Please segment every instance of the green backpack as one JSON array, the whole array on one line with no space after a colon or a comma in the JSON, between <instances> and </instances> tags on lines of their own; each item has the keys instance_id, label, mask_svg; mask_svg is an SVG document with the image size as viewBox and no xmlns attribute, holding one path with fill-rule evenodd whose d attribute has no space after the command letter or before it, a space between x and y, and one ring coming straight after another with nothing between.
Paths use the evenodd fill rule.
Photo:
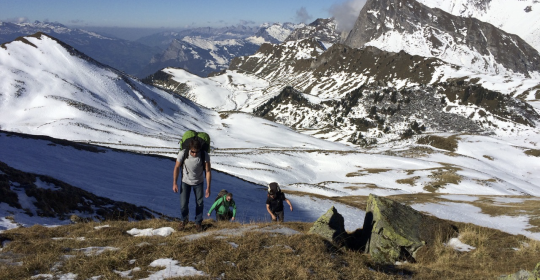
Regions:
<instances>
[{"instance_id":1,"label":"green backpack","mask_svg":"<svg viewBox=\"0 0 540 280\"><path fill-rule=\"evenodd\" d=\"M180 146L180 150L184 150L184 154L183 159L184 160L188 157L189 151L189 143L192 141L199 141L201 144L201 151L205 151L206 153L210 153L210 144L211 142L210 137L207 133L203 132L197 132L192 130L188 130L183 134L182 138L179 142ZM205 157L203 153L199 153L204 170L205 168ZM183 166L183 160L180 165Z\"/></svg>"}]
</instances>

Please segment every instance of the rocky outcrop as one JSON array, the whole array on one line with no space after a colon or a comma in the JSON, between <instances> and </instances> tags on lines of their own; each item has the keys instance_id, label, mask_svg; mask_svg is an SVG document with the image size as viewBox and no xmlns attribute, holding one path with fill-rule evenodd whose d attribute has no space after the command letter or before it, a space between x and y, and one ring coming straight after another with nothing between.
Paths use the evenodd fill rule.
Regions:
<instances>
[{"instance_id":1,"label":"rocky outcrop","mask_svg":"<svg viewBox=\"0 0 540 280\"><path fill-rule=\"evenodd\" d=\"M327 212L318 219L310 229L308 233L319 235L331 242L338 245L343 245L347 234L345 230L344 223L344 219L342 215L338 213L337 209L333 205Z\"/></svg>"},{"instance_id":2,"label":"rocky outcrop","mask_svg":"<svg viewBox=\"0 0 540 280\"><path fill-rule=\"evenodd\" d=\"M540 262L539 262L533 271L521 270L516 273L499 277L499 280L536 280L540 279Z\"/></svg>"},{"instance_id":3,"label":"rocky outcrop","mask_svg":"<svg viewBox=\"0 0 540 280\"><path fill-rule=\"evenodd\" d=\"M393 264L397 261L407 261L412 262L416 261L417 254L421 249L438 241L444 241L458 234L452 225L445 221L434 217L425 215L408 206L399 203L390 199L373 195L371 194L367 202L366 215L363 231L368 234L368 239L365 251L369 253L375 262L383 264Z\"/></svg>"},{"instance_id":4,"label":"rocky outcrop","mask_svg":"<svg viewBox=\"0 0 540 280\"><path fill-rule=\"evenodd\" d=\"M336 31L337 24L335 20L331 18L325 19L319 18L313 22L308 25L295 29L283 42L291 41L295 41L304 39L313 38L321 42L333 44L335 43L339 43L340 39L340 34Z\"/></svg>"}]
</instances>

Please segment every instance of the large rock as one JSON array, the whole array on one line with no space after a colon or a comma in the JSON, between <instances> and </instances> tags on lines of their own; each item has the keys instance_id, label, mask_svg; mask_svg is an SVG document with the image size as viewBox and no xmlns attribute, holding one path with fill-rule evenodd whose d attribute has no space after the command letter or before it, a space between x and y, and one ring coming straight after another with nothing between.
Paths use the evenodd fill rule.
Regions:
<instances>
[{"instance_id":1,"label":"large rock","mask_svg":"<svg viewBox=\"0 0 540 280\"><path fill-rule=\"evenodd\" d=\"M536 280L540 279L540 261L536 266L534 270L532 272L525 270L521 270L516 273L509 275L499 277L499 280Z\"/></svg>"},{"instance_id":2,"label":"large rock","mask_svg":"<svg viewBox=\"0 0 540 280\"><path fill-rule=\"evenodd\" d=\"M315 234L319 235L335 244L339 245L343 245L347 234L345 230L344 223L344 219L342 215L338 213L337 209L333 206L316 221L309 231L309 233Z\"/></svg>"},{"instance_id":3,"label":"large rock","mask_svg":"<svg viewBox=\"0 0 540 280\"><path fill-rule=\"evenodd\" d=\"M397 261L401 261L405 260L414 262L420 249L437 241L439 236L444 241L451 237L457 235L455 228L447 222L434 217L425 215L417 211L410 207L389 199L370 194L367 204L365 221L363 231L368 234L368 240L366 246L366 252L370 254L373 260L378 263L385 264L393 264Z\"/></svg>"}]
</instances>

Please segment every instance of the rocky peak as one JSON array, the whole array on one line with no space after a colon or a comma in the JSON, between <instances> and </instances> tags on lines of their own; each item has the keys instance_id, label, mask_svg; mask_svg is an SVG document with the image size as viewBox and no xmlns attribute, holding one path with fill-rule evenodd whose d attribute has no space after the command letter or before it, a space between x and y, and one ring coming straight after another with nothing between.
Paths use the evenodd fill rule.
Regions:
<instances>
[{"instance_id":1,"label":"rocky peak","mask_svg":"<svg viewBox=\"0 0 540 280\"><path fill-rule=\"evenodd\" d=\"M427 57L436 57L453 64L460 65L484 73L503 74L520 73L527 77L539 76L540 66L540 56L538 52L519 37L505 32L488 23L472 18L458 17L436 8L430 8L414 0L368 0L362 10L354 26L344 44L356 48L372 45L384 50L397 52L403 50L408 53Z\"/></svg>"},{"instance_id":2,"label":"rocky peak","mask_svg":"<svg viewBox=\"0 0 540 280\"><path fill-rule=\"evenodd\" d=\"M319 18L313 22L308 25L295 29L284 41L295 41L308 38L313 38L319 41L332 44L340 42L340 34L336 30L337 25L336 21L332 18L325 19Z\"/></svg>"}]
</instances>

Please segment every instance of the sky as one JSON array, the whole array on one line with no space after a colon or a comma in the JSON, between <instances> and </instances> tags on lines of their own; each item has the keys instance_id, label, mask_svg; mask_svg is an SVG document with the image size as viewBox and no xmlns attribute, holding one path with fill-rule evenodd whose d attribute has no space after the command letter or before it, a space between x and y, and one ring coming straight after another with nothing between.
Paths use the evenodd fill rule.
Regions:
<instances>
[{"instance_id":1,"label":"sky","mask_svg":"<svg viewBox=\"0 0 540 280\"><path fill-rule=\"evenodd\" d=\"M109 1L105 0L83 1L61 0L44 1L38 0L0 0L0 21L15 22L36 21L45 21L58 22L68 26L128 27L133 28L171 28L210 27L228 26L242 24L260 24L266 22L278 22L309 23L318 18L327 18L331 17L340 18L356 18L365 0L300 0L290 1L286 0L272 1L233 0L229 1L182 1L160 0L156 1L140 0L125 0Z\"/></svg>"}]
</instances>

